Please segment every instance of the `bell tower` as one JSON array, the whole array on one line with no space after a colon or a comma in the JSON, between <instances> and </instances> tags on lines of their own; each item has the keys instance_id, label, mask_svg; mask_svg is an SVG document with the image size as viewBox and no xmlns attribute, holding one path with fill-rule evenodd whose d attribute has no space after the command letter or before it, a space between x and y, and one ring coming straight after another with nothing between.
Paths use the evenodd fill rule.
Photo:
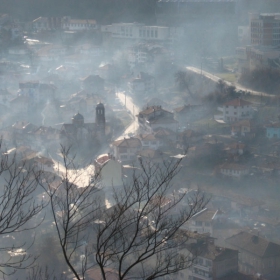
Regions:
<instances>
[{"instance_id":1,"label":"bell tower","mask_svg":"<svg viewBox=\"0 0 280 280\"><path fill-rule=\"evenodd\" d=\"M106 122L105 115L105 108L103 104L102 103L98 103L100 104L97 104L96 109L96 115L95 122L97 126L98 127L100 132L104 135L105 135L105 126Z\"/></svg>"}]
</instances>

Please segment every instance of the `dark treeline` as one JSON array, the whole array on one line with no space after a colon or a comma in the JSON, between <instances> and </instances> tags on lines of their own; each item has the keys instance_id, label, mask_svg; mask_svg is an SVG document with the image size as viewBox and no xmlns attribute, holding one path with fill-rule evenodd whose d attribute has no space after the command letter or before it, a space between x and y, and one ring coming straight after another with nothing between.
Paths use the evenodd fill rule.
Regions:
<instances>
[{"instance_id":1,"label":"dark treeline","mask_svg":"<svg viewBox=\"0 0 280 280\"><path fill-rule=\"evenodd\" d=\"M254 69L254 70L243 73L242 74L239 80L239 82L243 85L251 88L255 90L266 92L270 94L279 94L280 86L280 70L273 68L262 68L258 69Z\"/></svg>"},{"instance_id":2,"label":"dark treeline","mask_svg":"<svg viewBox=\"0 0 280 280\"><path fill-rule=\"evenodd\" d=\"M67 15L78 18L88 18L95 19L100 23L106 24L119 21L138 21L152 23L155 21L155 12L156 0L0 0L0 9L2 13L9 13L17 16L23 19L33 19L40 16L63 16Z\"/></svg>"}]
</instances>

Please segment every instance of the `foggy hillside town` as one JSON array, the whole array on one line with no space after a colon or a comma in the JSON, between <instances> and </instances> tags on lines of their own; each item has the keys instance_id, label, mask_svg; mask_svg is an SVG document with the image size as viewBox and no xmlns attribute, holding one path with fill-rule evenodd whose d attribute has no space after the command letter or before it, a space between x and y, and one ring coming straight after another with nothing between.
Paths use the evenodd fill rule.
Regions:
<instances>
[{"instance_id":1,"label":"foggy hillside town","mask_svg":"<svg viewBox=\"0 0 280 280\"><path fill-rule=\"evenodd\" d=\"M0 280L233 280L280 280L280 0L0 0Z\"/></svg>"}]
</instances>

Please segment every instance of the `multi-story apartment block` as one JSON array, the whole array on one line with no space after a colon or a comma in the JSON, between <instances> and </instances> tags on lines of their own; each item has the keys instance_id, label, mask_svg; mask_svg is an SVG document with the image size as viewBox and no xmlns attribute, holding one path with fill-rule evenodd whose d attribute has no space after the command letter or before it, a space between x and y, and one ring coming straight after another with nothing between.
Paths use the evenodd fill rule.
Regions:
<instances>
[{"instance_id":1,"label":"multi-story apartment block","mask_svg":"<svg viewBox=\"0 0 280 280\"><path fill-rule=\"evenodd\" d=\"M189 268L180 272L176 277L171 279L188 280L216 280L238 273L238 251L232 249L216 246L214 243L214 239L207 234L202 234L191 232L186 231L185 234L189 235L188 236L188 240L185 248L182 248L179 253L183 253L187 254L192 262ZM182 235L184 232L182 230Z\"/></svg>"},{"instance_id":2,"label":"multi-story apartment block","mask_svg":"<svg viewBox=\"0 0 280 280\"><path fill-rule=\"evenodd\" d=\"M160 26L147 26L143 24L139 23L115 23L111 25L101 26L101 31L104 33L108 33L114 38L127 39L140 40L145 39L143 40L163 41L168 39L169 37L169 29L168 27Z\"/></svg>"},{"instance_id":3,"label":"multi-story apartment block","mask_svg":"<svg viewBox=\"0 0 280 280\"><path fill-rule=\"evenodd\" d=\"M251 44L254 45L275 46L279 46L280 44L280 13L276 14L250 14L250 18L251 38Z\"/></svg>"}]
</instances>

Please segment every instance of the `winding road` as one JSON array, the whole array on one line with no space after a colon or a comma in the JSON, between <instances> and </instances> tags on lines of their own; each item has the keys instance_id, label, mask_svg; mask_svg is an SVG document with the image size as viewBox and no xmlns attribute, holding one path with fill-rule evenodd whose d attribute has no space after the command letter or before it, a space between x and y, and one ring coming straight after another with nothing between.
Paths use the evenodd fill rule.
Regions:
<instances>
[{"instance_id":1,"label":"winding road","mask_svg":"<svg viewBox=\"0 0 280 280\"><path fill-rule=\"evenodd\" d=\"M260 96L264 96L273 97L276 95L268 94L263 92L255 91L240 85L241 84L236 83L232 83L224 80L227 85L230 86L236 86L234 87L238 90L241 90L246 92L250 92L250 94ZM195 67L188 66L186 69L193 72L198 74L201 75L201 74L209 79L210 79L215 82L217 82L222 79L221 78L217 76L205 71Z\"/></svg>"}]
</instances>

